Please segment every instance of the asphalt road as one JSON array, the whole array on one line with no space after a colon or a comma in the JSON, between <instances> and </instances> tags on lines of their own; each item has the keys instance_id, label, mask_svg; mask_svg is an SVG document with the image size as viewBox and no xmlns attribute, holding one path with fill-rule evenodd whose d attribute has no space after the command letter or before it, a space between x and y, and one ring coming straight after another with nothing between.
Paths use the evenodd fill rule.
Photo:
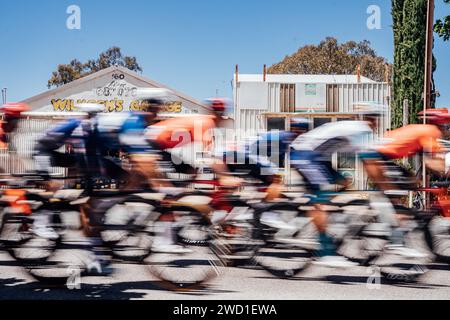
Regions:
<instances>
[{"instance_id":1,"label":"asphalt road","mask_svg":"<svg viewBox=\"0 0 450 320\"><path fill-rule=\"evenodd\" d=\"M89 277L83 278L79 289L70 289L63 287L54 287L42 285L34 280L5 253L0 253L0 299L9 300L77 300L84 299L95 300L99 299L130 300L197 300L201 299L216 300L296 300L331 299L450 299L450 269L449 265L433 264L428 265L429 271L416 283L391 283L384 280L378 285L376 281L372 281L373 270L361 267L349 269L331 269L313 266L295 278L288 280L277 279L264 271L250 267L234 268L225 268L221 276L216 278L202 288L188 292L173 292L163 288L160 282L152 276L148 270L148 266L132 264L115 264L115 273L109 277Z\"/></svg>"},{"instance_id":2,"label":"asphalt road","mask_svg":"<svg viewBox=\"0 0 450 320\"><path fill-rule=\"evenodd\" d=\"M197 290L186 292L176 292L165 289L161 282L150 273L148 265L115 263L114 268L115 272L109 277L82 277L79 289L73 289L44 285L36 281L5 252L0 250L0 300L103 300L202 300L273 300L362 299L366 300L389 299L450 299L450 266L446 264L426 263L428 270L417 282L409 283L400 282L394 283L384 280L380 281L376 270L362 267L347 269L334 269L312 266L294 278L286 280L276 278L264 271L254 267L221 268L221 275ZM71 231L70 237L79 238L78 231ZM72 218L76 222L76 214Z\"/></svg>"}]
</instances>

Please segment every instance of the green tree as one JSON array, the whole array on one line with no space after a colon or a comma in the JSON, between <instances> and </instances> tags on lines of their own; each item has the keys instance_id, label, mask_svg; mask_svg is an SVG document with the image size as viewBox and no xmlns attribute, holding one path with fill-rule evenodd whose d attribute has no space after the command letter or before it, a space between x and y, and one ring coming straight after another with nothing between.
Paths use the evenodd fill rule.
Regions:
<instances>
[{"instance_id":1,"label":"green tree","mask_svg":"<svg viewBox=\"0 0 450 320\"><path fill-rule=\"evenodd\" d=\"M450 39L450 15L438 20L435 22L434 30L439 36L440 37L444 39L444 41L449 41ZM445 3L450 4L450 0L444 0Z\"/></svg>"},{"instance_id":2,"label":"green tree","mask_svg":"<svg viewBox=\"0 0 450 320\"><path fill-rule=\"evenodd\" d=\"M394 39L394 61L393 84L392 119L392 125L394 129L403 126L403 102L408 99L409 107L409 123L418 123L418 114L423 108L423 92L424 80L425 58L427 7L427 0L392 0L392 8Z\"/></svg>"},{"instance_id":3,"label":"green tree","mask_svg":"<svg viewBox=\"0 0 450 320\"><path fill-rule=\"evenodd\" d=\"M336 38L328 37L317 45L308 45L301 48L294 54L286 57L280 62L270 67L267 71L272 74L355 74L357 70L358 65L361 65L361 71L363 75L376 81L384 81L390 78L391 70L391 66L385 58L378 56L368 40L360 42L351 41L340 44Z\"/></svg>"},{"instance_id":4,"label":"green tree","mask_svg":"<svg viewBox=\"0 0 450 320\"><path fill-rule=\"evenodd\" d=\"M72 60L69 64L62 64L58 65L57 70L52 73L52 76L48 82L48 88L59 87L68 83L112 66L116 65L124 67L136 72L142 72L142 69L138 63L136 57L124 56L119 47L113 47L101 53L97 59L93 60L88 60L85 64L76 59Z\"/></svg>"},{"instance_id":5,"label":"green tree","mask_svg":"<svg viewBox=\"0 0 450 320\"><path fill-rule=\"evenodd\" d=\"M394 128L402 126L403 110L403 102L408 99L409 107L409 123L417 123L419 119L417 115L423 108L423 94L425 61L427 0L392 0L392 8L395 49L394 54L393 100L392 105L393 110L392 119L392 124ZM445 41L450 40L450 15L441 19L437 20L434 26L434 31ZM431 107L435 107L436 95L434 80L432 77L432 96ZM433 55L433 74L437 68L437 61ZM450 3L450 0L442 0L446 3Z\"/></svg>"}]
</instances>

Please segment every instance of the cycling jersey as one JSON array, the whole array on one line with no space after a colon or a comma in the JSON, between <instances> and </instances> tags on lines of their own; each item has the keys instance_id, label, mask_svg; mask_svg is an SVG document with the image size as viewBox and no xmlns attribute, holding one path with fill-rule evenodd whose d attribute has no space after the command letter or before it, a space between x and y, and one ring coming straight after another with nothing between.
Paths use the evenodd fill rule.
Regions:
<instances>
[{"instance_id":1,"label":"cycling jersey","mask_svg":"<svg viewBox=\"0 0 450 320\"><path fill-rule=\"evenodd\" d=\"M99 114L96 119L98 126L99 145L103 150L102 155L108 150L117 150L121 149L129 154L144 153L151 152L151 147L146 138L144 133L147 128L147 122L144 114L130 113L120 113L116 114Z\"/></svg>"},{"instance_id":2,"label":"cycling jersey","mask_svg":"<svg viewBox=\"0 0 450 320\"><path fill-rule=\"evenodd\" d=\"M298 137L292 144L291 159L292 166L297 169L304 179L306 183L306 188L315 193L322 190L327 189L333 184L341 183L346 180L340 173L333 169L330 162L330 156L337 152L361 152L367 148L370 140L369 139L373 132L369 125L365 122L361 121L344 121L340 122L326 124ZM320 202L321 198L317 200Z\"/></svg>"},{"instance_id":3,"label":"cycling jersey","mask_svg":"<svg viewBox=\"0 0 450 320\"><path fill-rule=\"evenodd\" d=\"M292 144L292 148L299 151L314 151L321 154L332 154L336 152L354 152L366 148L368 144L368 139L373 132L367 123L363 121L340 121L342 122L330 123L321 126L305 134L299 136Z\"/></svg>"},{"instance_id":4,"label":"cycling jersey","mask_svg":"<svg viewBox=\"0 0 450 320\"><path fill-rule=\"evenodd\" d=\"M41 152L49 151L53 151L58 149L62 147L73 134L80 125L82 120L75 119L71 119L64 122L54 127L47 131L45 135L39 139L36 149Z\"/></svg>"},{"instance_id":5,"label":"cycling jersey","mask_svg":"<svg viewBox=\"0 0 450 320\"><path fill-rule=\"evenodd\" d=\"M212 142L213 130L216 126L213 116L199 115L194 116L188 116L162 121L150 127L147 131L147 138L157 144L160 149L163 150L178 148L194 142L202 142L205 144L209 144Z\"/></svg>"},{"instance_id":6,"label":"cycling jersey","mask_svg":"<svg viewBox=\"0 0 450 320\"><path fill-rule=\"evenodd\" d=\"M414 125L410 125L397 129L387 133L386 138L383 143L375 148L380 153L392 159L398 159L414 155L419 152L423 151L431 153L436 153L443 152L443 148L437 140L442 138L442 134L439 128L433 125L416 124Z\"/></svg>"},{"instance_id":7,"label":"cycling jersey","mask_svg":"<svg viewBox=\"0 0 450 320\"><path fill-rule=\"evenodd\" d=\"M255 142L251 143L248 147L249 153L256 155L261 155L266 156L270 158L274 155L281 155L283 156L289 151L291 143L294 141L297 135L291 132L285 131L270 131L259 136Z\"/></svg>"},{"instance_id":8,"label":"cycling jersey","mask_svg":"<svg viewBox=\"0 0 450 320\"><path fill-rule=\"evenodd\" d=\"M93 118L86 120L70 119L47 131L46 135L38 140L36 148L36 166L39 171L48 171L48 167L76 167L82 171L88 176L105 175L111 178L121 179L127 175L116 158L109 157L109 152L122 150L131 154L149 152L151 147L145 138L146 121L143 114L123 113L119 114L100 114ZM74 155L55 151L70 142L73 144L76 151Z\"/></svg>"},{"instance_id":9,"label":"cycling jersey","mask_svg":"<svg viewBox=\"0 0 450 320\"><path fill-rule=\"evenodd\" d=\"M0 149L8 149L8 142L7 135L3 128L3 122L0 126Z\"/></svg>"}]
</instances>

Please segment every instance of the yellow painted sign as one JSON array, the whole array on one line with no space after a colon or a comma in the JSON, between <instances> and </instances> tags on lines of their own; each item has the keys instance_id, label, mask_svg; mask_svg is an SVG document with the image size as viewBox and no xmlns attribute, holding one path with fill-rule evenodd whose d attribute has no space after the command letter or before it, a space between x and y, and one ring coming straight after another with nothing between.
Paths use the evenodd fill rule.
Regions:
<instances>
[{"instance_id":1,"label":"yellow painted sign","mask_svg":"<svg viewBox=\"0 0 450 320\"><path fill-rule=\"evenodd\" d=\"M52 99L51 103L53 107L54 111L65 112L76 111L76 106L80 104L87 103L101 104L105 106L105 112L111 113L113 112L134 111L138 111L142 110L142 101L136 100L131 101L129 105L125 105L125 101L120 99L106 100L96 100L94 99L90 100L80 99L76 100L72 99ZM166 104L163 108L161 112L164 113L182 113L182 102L173 102L175 103Z\"/></svg>"}]
</instances>

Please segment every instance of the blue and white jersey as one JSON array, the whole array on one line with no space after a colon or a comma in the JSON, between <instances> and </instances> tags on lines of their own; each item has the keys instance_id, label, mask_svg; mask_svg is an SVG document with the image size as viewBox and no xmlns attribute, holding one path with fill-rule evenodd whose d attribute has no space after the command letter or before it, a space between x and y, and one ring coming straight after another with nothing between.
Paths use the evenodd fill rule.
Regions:
<instances>
[{"instance_id":1,"label":"blue and white jersey","mask_svg":"<svg viewBox=\"0 0 450 320\"><path fill-rule=\"evenodd\" d=\"M340 121L342 122L330 123L321 126L298 137L292 144L292 148L297 151L312 151L321 154L329 155L338 152L358 152L367 149L369 142L373 136L373 131L369 126L367 122L361 121Z\"/></svg>"},{"instance_id":2,"label":"blue and white jersey","mask_svg":"<svg viewBox=\"0 0 450 320\"><path fill-rule=\"evenodd\" d=\"M91 119L82 120L76 119L71 119L62 123L47 131L46 136L40 139L41 145L45 145L45 149L54 151L70 141L75 141L76 148L92 154L95 148L95 153L100 154L104 154L109 150L122 150L129 153L139 153L151 151L151 148L145 136L145 131L147 128L147 124L143 115L129 112L123 113L110 114L102 113ZM86 148L90 149L89 152Z\"/></svg>"},{"instance_id":3,"label":"blue and white jersey","mask_svg":"<svg viewBox=\"0 0 450 320\"><path fill-rule=\"evenodd\" d=\"M269 131L258 136L254 142L248 145L247 149L250 154L255 155L259 155L271 157L277 155L285 155L289 151L291 143L294 141L297 135L291 132L287 131Z\"/></svg>"},{"instance_id":4,"label":"blue and white jersey","mask_svg":"<svg viewBox=\"0 0 450 320\"><path fill-rule=\"evenodd\" d=\"M104 149L121 149L128 153L143 153L151 151L151 148L145 135L145 132L147 128L147 123L143 115L129 112L131 113L103 114L98 115L96 119L98 128L99 141Z\"/></svg>"}]
</instances>

